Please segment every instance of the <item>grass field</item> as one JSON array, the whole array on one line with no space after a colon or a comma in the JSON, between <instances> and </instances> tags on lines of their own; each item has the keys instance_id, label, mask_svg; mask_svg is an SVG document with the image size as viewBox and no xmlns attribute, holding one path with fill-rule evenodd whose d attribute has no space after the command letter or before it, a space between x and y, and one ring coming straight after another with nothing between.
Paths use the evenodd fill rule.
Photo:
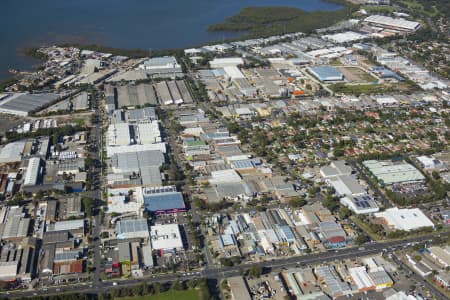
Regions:
<instances>
[{"instance_id":1,"label":"grass field","mask_svg":"<svg viewBox=\"0 0 450 300\"><path fill-rule=\"evenodd\" d=\"M369 84L349 85L341 83L338 83L328 86L334 93L343 94L351 94L355 95L368 94L378 94L387 93L392 91L392 88L387 86L376 84Z\"/></svg>"},{"instance_id":2,"label":"grass field","mask_svg":"<svg viewBox=\"0 0 450 300\"><path fill-rule=\"evenodd\" d=\"M377 79L362 69L355 67L338 67L338 68L344 75L347 80L352 83L372 83L377 81Z\"/></svg>"},{"instance_id":3,"label":"grass field","mask_svg":"<svg viewBox=\"0 0 450 300\"><path fill-rule=\"evenodd\" d=\"M130 297L118 298L121 300L194 300L201 299L200 291L198 290L194 290L190 289L192 290L178 291L170 291L154 295L150 295L134 297Z\"/></svg>"}]
</instances>

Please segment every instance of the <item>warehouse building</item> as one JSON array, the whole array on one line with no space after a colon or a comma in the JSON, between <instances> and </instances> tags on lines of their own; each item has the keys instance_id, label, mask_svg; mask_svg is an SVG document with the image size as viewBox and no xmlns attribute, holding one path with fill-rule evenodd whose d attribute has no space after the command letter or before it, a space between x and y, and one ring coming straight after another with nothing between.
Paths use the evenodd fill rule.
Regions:
<instances>
[{"instance_id":1,"label":"warehouse building","mask_svg":"<svg viewBox=\"0 0 450 300\"><path fill-rule=\"evenodd\" d=\"M351 210L356 214L367 214L374 213L379 211L379 208L373 197L367 194L363 194L365 195L355 196L347 196L340 199L340 203L345 206Z\"/></svg>"},{"instance_id":2,"label":"warehouse building","mask_svg":"<svg viewBox=\"0 0 450 300\"><path fill-rule=\"evenodd\" d=\"M163 225L157 225L151 226L150 236L151 240L152 248L154 250L160 251L161 254L167 253L171 253L175 251L182 251L184 247L183 246L182 238L178 224L165 224Z\"/></svg>"},{"instance_id":3,"label":"warehouse building","mask_svg":"<svg viewBox=\"0 0 450 300\"><path fill-rule=\"evenodd\" d=\"M386 210L382 212L375 213L375 216L382 219L383 223L391 229L396 230L400 230L409 231L418 229L426 227L430 227L434 228L434 224L419 208L415 208L409 209L408 208L400 209L398 207L394 207Z\"/></svg>"},{"instance_id":4,"label":"warehouse building","mask_svg":"<svg viewBox=\"0 0 450 300\"><path fill-rule=\"evenodd\" d=\"M175 104L182 104L184 101L182 96L178 89L178 87L175 81L168 81L167 84L168 87L172 96L172 99Z\"/></svg>"},{"instance_id":5,"label":"warehouse building","mask_svg":"<svg viewBox=\"0 0 450 300\"><path fill-rule=\"evenodd\" d=\"M165 162L164 156L162 152L158 150L149 150L145 151L122 153L117 153L112 156L112 168L114 173L133 172L140 172L141 168L150 167L159 167Z\"/></svg>"},{"instance_id":6,"label":"warehouse building","mask_svg":"<svg viewBox=\"0 0 450 300\"><path fill-rule=\"evenodd\" d=\"M330 81L340 81L344 80L344 76L342 72L341 72L336 68L329 66L318 66L314 67L308 67L308 71L318 79L321 81L325 82Z\"/></svg>"},{"instance_id":7,"label":"warehouse building","mask_svg":"<svg viewBox=\"0 0 450 300\"><path fill-rule=\"evenodd\" d=\"M142 64L137 67L143 70L151 77L155 78L165 78L169 77L170 78L183 77L184 75L182 71L181 65L179 65L175 57L171 56L166 56L162 57L157 57L151 58L146 61Z\"/></svg>"},{"instance_id":8,"label":"warehouse building","mask_svg":"<svg viewBox=\"0 0 450 300\"><path fill-rule=\"evenodd\" d=\"M16 141L18 142L13 142L6 145L0 150L0 163L6 163L17 162L21 161L26 143L26 141Z\"/></svg>"},{"instance_id":9,"label":"warehouse building","mask_svg":"<svg viewBox=\"0 0 450 300\"><path fill-rule=\"evenodd\" d=\"M31 113L36 112L56 102L60 97L59 95L51 93L34 94L22 93L18 93L16 94L12 94L5 98L0 102L0 113L10 114L14 115L23 116L27 116Z\"/></svg>"},{"instance_id":10,"label":"warehouse building","mask_svg":"<svg viewBox=\"0 0 450 300\"><path fill-rule=\"evenodd\" d=\"M155 214L168 214L173 213L182 212L186 211L186 207L184 202L182 193L175 191L174 187L173 190L169 191L158 192L158 189L148 190L147 188L144 194L144 205L146 210Z\"/></svg>"},{"instance_id":11,"label":"warehouse building","mask_svg":"<svg viewBox=\"0 0 450 300\"><path fill-rule=\"evenodd\" d=\"M147 104L156 105L157 103L157 99L152 85L148 84L141 84L137 85L129 85L121 86L117 87L117 95L118 105L121 109L123 107L134 106L143 106Z\"/></svg>"},{"instance_id":12,"label":"warehouse building","mask_svg":"<svg viewBox=\"0 0 450 300\"><path fill-rule=\"evenodd\" d=\"M174 100L171 94L168 86L166 81L162 81L164 82L158 82L155 87L156 91L159 101L160 104L169 105L174 103Z\"/></svg>"},{"instance_id":13,"label":"warehouse building","mask_svg":"<svg viewBox=\"0 0 450 300\"><path fill-rule=\"evenodd\" d=\"M148 239L149 235L149 229L148 224L146 219L130 219L118 221L115 228L115 232L118 239L126 239L137 238Z\"/></svg>"},{"instance_id":14,"label":"warehouse building","mask_svg":"<svg viewBox=\"0 0 450 300\"><path fill-rule=\"evenodd\" d=\"M325 166L320 169L320 175L324 178L328 178L340 175L351 175L352 173L352 169L345 161L341 160L337 161L335 161L331 162L329 166Z\"/></svg>"},{"instance_id":15,"label":"warehouse building","mask_svg":"<svg viewBox=\"0 0 450 300\"><path fill-rule=\"evenodd\" d=\"M108 145L113 146L129 145L131 142L131 133L130 131L131 129L128 123L119 123L117 124L111 124L109 125L107 134L108 136Z\"/></svg>"},{"instance_id":16,"label":"warehouse building","mask_svg":"<svg viewBox=\"0 0 450 300\"><path fill-rule=\"evenodd\" d=\"M320 222L319 226L320 228L320 233L322 237L322 239L326 247L332 248L336 248L345 246L347 243L347 236L345 232L340 225L333 221L328 221L330 222Z\"/></svg>"},{"instance_id":17,"label":"warehouse building","mask_svg":"<svg viewBox=\"0 0 450 300\"><path fill-rule=\"evenodd\" d=\"M37 157L32 157L34 158L30 158L24 179L24 186L32 186L37 184L40 176L41 170L41 159Z\"/></svg>"},{"instance_id":18,"label":"warehouse building","mask_svg":"<svg viewBox=\"0 0 450 300\"><path fill-rule=\"evenodd\" d=\"M315 269L315 273L317 277L317 280L323 284L325 292L332 297L335 298L346 295L351 293L351 289L347 282L342 281L342 280L334 267L329 265L323 265L325 266L320 266Z\"/></svg>"},{"instance_id":19,"label":"warehouse building","mask_svg":"<svg viewBox=\"0 0 450 300\"><path fill-rule=\"evenodd\" d=\"M425 180L425 176L418 170L412 165L403 161L398 162L388 161L383 161L369 160L362 163L369 171L378 181L382 185L388 185L406 183L418 182L422 182Z\"/></svg>"},{"instance_id":20,"label":"warehouse building","mask_svg":"<svg viewBox=\"0 0 450 300\"><path fill-rule=\"evenodd\" d=\"M74 220L60 221L53 223L47 224L47 232L51 232L66 231L70 232L73 236L80 237L80 238L84 236L85 223L83 219L79 219L81 220Z\"/></svg>"},{"instance_id":21,"label":"warehouse building","mask_svg":"<svg viewBox=\"0 0 450 300\"><path fill-rule=\"evenodd\" d=\"M176 81L177 86L182 96L184 103L188 104L193 103L193 99L191 93L190 93L185 81L186 80L180 80Z\"/></svg>"},{"instance_id":22,"label":"warehouse building","mask_svg":"<svg viewBox=\"0 0 450 300\"><path fill-rule=\"evenodd\" d=\"M432 169L436 169L443 168L444 166L443 162L439 160L432 157L426 156L418 156L416 159L424 169L428 170Z\"/></svg>"},{"instance_id":23,"label":"warehouse building","mask_svg":"<svg viewBox=\"0 0 450 300\"><path fill-rule=\"evenodd\" d=\"M391 29L403 32L407 32L407 33L415 31L421 27L421 24L417 22L411 21L406 20L401 18L394 18L386 16L374 15L367 17L364 21L370 25L371 25L388 29Z\"/></svg>"},{"instance_id":24,"label":"warehouse building","mask_svg":"<svg viewBox=\"0 0 450 300\"><path fill-rule=\"evenodd\" d=\"M0 211L0 225L1 229L0 234L0 238L4 240L12 240L21 239L27 236L30 228L31 220L30 218L26 218L22 207L16 206L12 206L10 207L3 207Z\"/></svg>"},{"instance_id":25,"label":"warehouse building","mask_svg":"<svg viewBox=\"0 0 450 300\"><path fill-rule=\"evenodd\" d=\"M348 196L355 196L364 195L366 192L365 188L361 185L359 183L354 177L347 175L340 175L342 176L337 176L326 179L327 183L332 186L336 193L339 197Z\"/></svg>"},{"instance_id":26,"label":"warehouse building","mask_svg":"<svg viewBox=\"0 0 450 300\"><path fill-rule=\"evenodd\" d=\"M211 61L209 63L211 68L217 68L234 67L245 64L244 63L244 61L242 58L238 57L230 57L226 58L215 58Z\"/></svg>"},{"instance_id":27,"label":"warehouse building","mask_svg":"<svg viewBox=\"0 0 450 300\"><path fill-rule=\"evenodd\" d=\"M249 292L249 289L245 280L242 276L234 276L236 277L231 277L227 279L227 281L231 291L232 299L237 300L251 300L252 298Z\"/></svg>"},{"instance_id":28,"label":"warehouse building","mask_svg":"<svg viewBox=\"0 0 450 300\"><path fill-rule=\"evenodd\" d=\"M154 107L145 107L141 109L138 109L128 110L125 112L126 116L126 120L130 123L132 123L154 121L158 120L158 118Z\"/></svg>"}]
</instances>

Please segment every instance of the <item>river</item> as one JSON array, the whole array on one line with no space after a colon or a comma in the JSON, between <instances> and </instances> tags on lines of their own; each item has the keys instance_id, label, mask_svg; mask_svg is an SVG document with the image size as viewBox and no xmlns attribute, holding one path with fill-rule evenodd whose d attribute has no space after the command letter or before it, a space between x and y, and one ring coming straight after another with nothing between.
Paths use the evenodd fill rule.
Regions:
<instances>
[{"instance_id":1,"label":"river","mask_svg":"<svg viewBox=\"0 0 450 300\"><path fill-rule=\"evenodd\" d=\"M231 37L229 34L207 32L208 25L221 22L227 17L238 13L241 8L251 6L285 6L301 8L307 11L322 10L334 10L340 8L336 4L315 0L167 0L163 1L145 0L2 0L2 14L0 21L1 32L0 55L0 81L8 76L7 70L11 68L22 69L29 69L37 62L22 54L23 49L60 42L95 43L120 48L140 48L147 49L184 48Z\"/></svg>"}]
</instances>

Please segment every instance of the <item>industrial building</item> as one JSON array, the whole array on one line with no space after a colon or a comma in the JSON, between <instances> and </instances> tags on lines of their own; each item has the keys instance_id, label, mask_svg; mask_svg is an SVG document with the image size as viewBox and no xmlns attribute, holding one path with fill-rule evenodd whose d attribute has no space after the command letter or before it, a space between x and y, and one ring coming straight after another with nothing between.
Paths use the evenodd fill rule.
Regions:
<instances>
[{"instance_id":1,"label":"industrial building","mask_svg":"<svg viewBox=\"0 0 450 300\"><path fill-rule=\"evenodd\" d=\"M332 248L336 248L345 246L347 243L347 236L345 232L340 225L333 221L328 221L326 222L321 222L319 223L320 233L322 237L322 239L326 247Z\"/></svg>"},{"instance_id":2,"label":"industrial building","mask_svg":"<svg viewBox=\"0 0 450 300\"><path fill-rule=\"evenodd\" d=\"M82 219L79 220L74 220L60 221L53 223L47 224L47 232L51 232L66 231L70 232L73 235L79 237L84 237L85 221Z\"/></svg>"},{"instance_id":3,"label":"industrial building","mask_svg":"<svg viewBox=\"0 0 450 300\"><path fill-rule=\"evenodd\" d=\"M109 125L107 135L108 144L107 149L107 155L110 157L117 153L134 152L152 150L159 150L164 153L166 150L165 143L162 143L159 121L149 121L145 122L140 122L136 124L124 123L113 123Z\"/></svg>"},{"instance_id":4,"label":"industrial building","mask_svg":"<svg viewBox=\"0 0 450 300\"><path fill-rule=\"evenodd\" d=\"M142 168L155 166L159 167L165 162L164 156L162 152L158 150L149 150L145 151L122 153L117 153L112 156L112 169L114 173L135 172L139 172Z\"/></svg>"},{"instance_id":5,"label":"industrial building","mask_svg":"<svg viewBox=\"0 0 450 300\"><path fill-rule=\"evenodd\" d=\"M421 24L417 22L411 21L406 20L402 18L394 18L386 16L374 15L367 17L364 21L370 25L371 25L383 28L396 30L402 32L407 32L407 33L415 31L421 27Z\"/></svg>"},{"instance_id":6,"label":"industrial building","mask_svg":"<svg viewBox=\"0 0 450 300\"><path fill-rule=\"evenodd\" d=\"M172 78L181 77L184 75L182 71L181 65L179 65L175 57L171 56L166 56L162 57L157 57L151 58L146 61L137 67L143 70L151 77L156 78L168 78L166 77Z\"/></svg>"},{"instance_id":7,"label":"industrial building","mask_svg":"<svg viewBox=\"0 0 450 300\"><path fill-rule=\"evenodd\" d=\"M318 79L321 81L325 82L330 81L340 81L344 80L344 76L342 72L341 72L336 68L329 66L317 66L313 67L308 67L307 70Z\"/></svg>"},{"instance_id":8,"label":"industrial building","mask_svg":"<svg viewBox=\"0 0 450 300\"><path fill-rule=\"evenodd\" d=\"M328 178L340 175L351 175L352 173L352 169L345 161L341 160L337 161L335 161L331 162L329 166L325 166L320 169L320 175L324 178Z\"/></svg>"},{"instance_id":9,"label":"industrial building","mask_svg":"<svg viewBox=\"0 0 450 300\"><path fill-rule=\"evenodd\" d=\"M227 279L228 285L230 288L232 299L237 300L251 300L252 298L249 292L249 289L245 281L245 279L241 276L234 276L236 277L231 277Z\"/></svg>"},{"instance_id":10,"label":"industrial building","mask_svg":"<svg viewBox=\"0 0 450 300\"><path fill-rule=\"evenodd\" d=\"M157 225L151 226L150 237L151 239L152 249L160 251L161 254L174 252L175 251L181 251L184 249L179 227L179 224L165 224L163 225Z\"/></svg>"},{"instance_id":11,"label":"industrial building","mask_svg":"<svg viewBox=\"0 0 450 300\"><path fill-rule=\"evenodd\" d=\"M17 206L13 206L9 207L6 206L1 208L0 213L0 226L2 230L0 232L0 238L4 240L10 240L21 239L27 236L30 228L31 219L26 217L22 207Z\"/></svg>"},{"instance_id":12,"label":"industrial building","mask_svg":"<svg viewBox=\"0 0 450 300\"><path fill-rule=\"evenodd\" d=\"M425 170L436 169L442 168L444 166L443 162L439 160L432 157L426 156L419 156L416 158L417 160Z\"/></svg>"},{"instance_id":13,"label":"industrial building","mask_svg":"<svg viewBox=\"0 0 450 300\"><path fill-rule=\"evenodd\" d=\"M168 86L166 81L162 81L164 82L158 82L155 87L156 91L159 101L160 104L169 105L174 103L174 100L171 94Z\"/></svg>"},{"instance_id":14,"label":"industrial building","mask_svg":"<svg viewBox=\"0 0 450 300\"><path fill-rule=\"evenodd\" d=\"M184 202L182 193L174 190L170 191L165 191L159 192L157 189L153 190L146 189L144 193L144 205L146 210L153 213L158 214L174 213L178 212L182 212L186 211L186 207Z\"/></svg>"},{"instance_id":15,"label":"industrial building","mask_svg":"<svg viewBox=\"0 0 450 300\"><path fill-rule=\"evenodd\" d=\"M187 104L193 103L193 99L191 94L188 88L185 80L178 80L177 79L176 84L182 96L183 102Z\"/></svg>"},{"instance_id":16,"label":"industrial building","mask_svg":"<svg viewBox=\"0 0 450 300\"><path fill-rule=\"evenodd\" d=\"M32 186L37 184L40 176L41 175L41 159L37 157L34 157L29 159L28 167L27 168L24 178L24 186Z\"/></svg>"},{"instance_id":17,"label":"industrial building","mask_svg":"<svg viewBox=\"0 0 450 300\"><path fill-rule=\"evenodd\" d=\"M147 104L157 105L157 99L152 85L148 84L140 84L138 85L129 85L121 86L117 87L117 95L118 107L123 108L121 107L138 106L143 106Z\"/></svg>"},{"instance_id":18,"label":"industrial building","mask_svg":"<svg viewBox=\"0 0 450 300\"><path fill-rule=\"evenodd\" d=\"M409 208L399 209L398 207L394 207L386 210L382 212L375 213L375 216L382 219L383 223L391 229L396 230L400 230L409 231L419 229L425 227L434 227L433 223L419 208L415 208L407 209Z\"/></svg>"},{"instance_id":19,"label":"industrial building","mask_svg":"<svg viewBox=\"0 0 450 300\"><path fill-rule=\"evenodd\" d=\"M26 143L26 141L16 141L18 142L13 142L6 145L0 150L0 163L6 163L17 162L21 161Z\"/></svg>"},{"instance_id":20,"label":"industrial building","mask_svg":"<svg viewBox=\"0 0 450 300\"><path fill-rule=\"evenodd\" d=\"M244 60L240 57L230 57L226 58L215 58L211 61L209 63L211 68L217 68L234 67L245 64L244 63Z\"/></svg>"},{"instance_id":21,"label":"industrial building","mask_svg":"<svg viewBox=\"0 0 450 300\"><path fill-rule=\"evenodd\" d=\"M115 234L116 232L117 239L127 239L136 238L149 239L149 229L148 224L146 219L128 219L126 220L122 220L117 222L115 229Z\"/></svg>"},{"instance_id":22,"label":"industrial building","mask_svg":"<svg viewBox=\"0 0 450 300\"><path fill-rule=\"evenodd\" d=\"M172 99L175 104L182 104L184 101L182 96L178 89L177 85L175 81L167 81L167 85L170 91L171 96L172 94Z\"/></svg>"},{"instance_id":23,"label":"industrial building","mask_svg":"<svg viewBox=\"0 0 450 300\"><path fill-rule=\"evenodd\" d=\"M331 177L325 180L331 186L332 186L336 193L339 197L348 196L357 196L366 194L366 189L353 177L349 175L342 175L340 176Z\"/></svg>"},{"instance_id":24,"label":"industrial building","mask_svg":"<svg viewBox=\"0 0 450 300\"><path fill-rule=\"evenodd\" d=\"M366 194L365 195L355 196L347 196L340 199L340 203L345 206L351 210L356 214L367 214L374 213L379 211L379 208L375 200L370 195Z\"/></svg>"},{"instance_id":25,"label":"industrial building","mask_svg":"<svg viewBox=\"0 0 450 300\"><path fill-rule=\"evenodd\" d=\"M368 170L378 181L382 185L389 185L396 184L417 182L421 182L425 180L425 176L418 170L412 165L403 161L396 162L390 161L383 161L369 160L362 163Z\"/></svg>"},{"instance_id":26,"label":"industrial building","mask_svg":"<svg viewBox=\"0 0 450 300\"><path fill-rule=\"evenodd\" d=\"M0 113L3 113L21 116L27 116L31 113L36 112L56 102L60 97L59 95L51 93L32 94L24 93L19 93L15 94L12 94L8 96L0 101Z\"/></svg>"},{"instance_id":27,"label":"industrial building","mask_svg":"<svg viewBox=\"0 0 450 300\"><path fill-rule=\"evenodd\" d=\"M346 295L351 293L351 289L349 285L341 279L339 275L336 271L334 267L329 265L324 265L326 266L321 266L317 267L314 271L317 277L317 279L323 286L326 293L332 297L335 298Z\"/></svg>"}]
</instances>

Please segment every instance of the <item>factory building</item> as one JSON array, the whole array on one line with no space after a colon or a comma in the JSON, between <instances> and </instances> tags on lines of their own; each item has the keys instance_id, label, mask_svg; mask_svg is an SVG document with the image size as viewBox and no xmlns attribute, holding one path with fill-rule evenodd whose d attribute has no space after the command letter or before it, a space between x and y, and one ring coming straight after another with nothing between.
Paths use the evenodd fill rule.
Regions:
<instances>
[{"instance_id":1,"label":"factory building","mask_svg":"<svg viewBox=\"0 0 450 300\"><path fill-rule=\"evenodd\" d=\"M181 65L179 65L175 57L171 56L166 56L162 57L157 57L151 58L146 61L137 67L143 70L151 77L162 78L168 77L171 78L181 77L184 75L182 71Z\"/></svg>"},{"instance_id":2,"label":"factory building","mask_svg":"<svg viewBox=\"0 0 450 300\"><path fill-rule=\"evenodd\" d=\"M146 210L155 214L166 214L173 213L182 212L186 211L186 207L184 202L182 193L175 190L175 187L163 187L167 190L160 191L158 188L152 189L145 189L144 194L144 205Z\"/></svg>"},{"instance_id":3,"label":"factory building","mask_svg":"<svg viewBox=\"0 0 450 300\"><path fill-rule=\"evenodd\" d=\"M383 161L369 160L362 163L369 171L379 182L382 185L387 185L407 183L417 182L421 182L425 180L425 176L411 164L401 161L403 162Z\"/></svg>"},{"instance_id":4,"label":"factory building","mask_svg":"<svg viewBox=\"0 0 450 300\"><path fill-rule=\"evenodd\" d=\"M421 24L417 22L411 21L406 20L401 18L394 18L386 16L377 15L373 15L368 17L363 21L371 25L383 28L397 30L397 31L409 33L415 31L421 27Z\"/></svg>"},{"instance_id":5,"label":"factory building","mask_svg":"<svg viewBox=\"0 0 450 300\"><path fill-rule=\"evenodd\" d=\"M344 80L344 75L336 68L329 66L318 66L314 67L309 67L308 70L311 74L321 81L325 82L330 81L340 81Z\"/></svg>"},{"instance_id":6,"label":"factory building","mask_svg":"<svg viewBox=\"0 0 450 300\"><path fill-rule=\"evenodd\" d=\"M356 214L367 214L374 213L379 211L379 208L373 197L367 194L363 194L365 195L355 196L347 196L340 199L340 203L345 206L351 210Z\"/></svg>"},{"instance_id":7,"label":"factory building","mask_svg":"<svg viewBox=\"0 0 450 300\"><path fill-rule=\"evenodd\" d=\"M22 93L18 93L9 95L0 101L0 113L10 114L14 115L23 116L27 116L31 113L36 112L56 102L60 97L59 95L50 93L34 94Z\"/></svg>"},{"instance_id":8,"label":"factory building","mask_svg":"<svg viewBox=\"0 0 450 300\"><path fill-rule=\"evenodd\" d=\"M41 159L37 157L32 157L34 158L30 158L24 179L24 186L32 186L37 184L40 176L41 170Z\"/></svg>"},{"instance_id":9,"label":"factory building","mask_svg":"<svg viewBox=\"0 0 450 300\"><path fill-rule=\"evenodd\" d=\"M165 224L163 225L157 225L151 226L150 237L151 239L152 249L160 251L161 254L174 252L175 251L183 251L183 244L178 224Z\"/></svg>"},{"instance_id":10,"label":"factory building","mask_svg":"<svg viewBox=\"0 0 450 300\"><path fill-rule=\"evenodd\" d=\"M130 219L118 221L115 228L115 232L118 239L126 239L137 238L148 239L149 235L149 229L148 224L146 219Z\"/></svg>"},{"instance_id":11,"label":"factory building","mask_svg":"<svg viewBox=\"0 0 450 300\"><path fill-rule=\"evenodd\" d=\"M382 219L383 223L391 229L396 230L401 230L408 231L415 230L426 227L430 227L434 228L434 224L419 208L415 208L409 209L408 208L400 209L398 207L394 207L386 210L382 212L375 213L375 216Z\"/></svg>"},{"instance_id":12,"label":"factory building","mask_svg":"<svg viewBox=\"0 0 450 300\"><path fill-rule=\"evenodd\" d=\"M21 161L26 143L25 141L16 141L18 142L13 142L6 145L0 150L0 163L6 163L17 162Z\"/></svg>"},{"instance_id":13,"label":"factory building","mask_svg":"<svg viewBox=\"0 0 450 300\"><path fill-rule=\"evenodd\" d=\"M234 67L245 64L244 63L244 61L242 58L238 57L230 57L226 58L216 58L209 62L211 68L217 68Z\"/></svg>"}]
</instances>

